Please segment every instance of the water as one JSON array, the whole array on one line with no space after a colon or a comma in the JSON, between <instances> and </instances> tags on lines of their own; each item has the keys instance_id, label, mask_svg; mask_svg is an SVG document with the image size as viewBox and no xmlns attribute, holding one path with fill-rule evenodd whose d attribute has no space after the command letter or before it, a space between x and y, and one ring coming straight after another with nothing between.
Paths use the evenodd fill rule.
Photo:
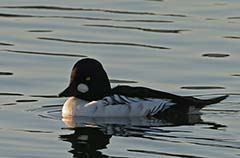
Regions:
<instances>
[{"instance_id":1,"label":"water","mask_svg":"<svg viewBox=\"0 0 240 158\"><path fill-rule=\"evenodd\" d=\"M239 157L240 153L239 100L240 75L239 50L240 2L236 0L220 1L214 0L210 1L204 0L196 2L188 0L180 1L171 0L145 1L128 0L120 1L82 1L72 0L67 2L58 0L45 1L25 0L20 2L16 0L1 0L0 9L0 140L0 157L8 158L19 157L119 157L150 157L213 158ZM145 86L182 95L193 95L201 97L211 97L215 94L231 94L229 98L221 103L205 108L200 116L192 116L167 120L125 119L95 119L79 118L75 120L62 120L60 111L65 98L55 97L68 85L70 69L77 60L84 57L90 57L98 59L104 64L113 86L120 84L128 84L134 86Z\"/></svg>"}]
</instances>

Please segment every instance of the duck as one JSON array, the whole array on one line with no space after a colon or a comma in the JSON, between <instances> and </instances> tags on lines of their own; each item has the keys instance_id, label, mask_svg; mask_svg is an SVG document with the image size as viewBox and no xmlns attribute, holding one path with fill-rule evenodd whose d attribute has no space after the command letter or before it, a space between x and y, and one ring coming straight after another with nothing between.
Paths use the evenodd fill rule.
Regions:
<instances>
[{"instance_id":1,"label":"duck","mask_svg":"<svg viewBox=\"0 0 240 158\"><path fill-rule=\"evenodd\" d=\"M148 117L158 118L167 116L168 117L174 117L177 113L178 117L187 114L194 114L199 113L201 109L211 104L215 104L220 102L228 97L228 95L224 95L208 99L201 99L190 96L181 96L145 87L134 87L127 85L119 85L112 88L107 74L102 64L98 60L91 58L83 58L75 63L72 69L70 77L70 82L66 89L59 94L59 97L68 97L62 108L62 118L81 117L127 117Z\"/></svg>"}]
</instances>

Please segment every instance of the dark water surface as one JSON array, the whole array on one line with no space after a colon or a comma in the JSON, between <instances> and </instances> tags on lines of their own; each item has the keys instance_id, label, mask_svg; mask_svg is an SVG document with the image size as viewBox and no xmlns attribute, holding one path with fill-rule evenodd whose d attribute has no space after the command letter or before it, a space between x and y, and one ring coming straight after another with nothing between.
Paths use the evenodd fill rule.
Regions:
<instances>
[{"instance_id":1,"label":"dark water surface","mask_svg":"<svg viewBox=\"0 0 240 158\"><path fill-rule=\"evenodd\" d=\"M234 158L240 156L240 61L240 0L204 0L200 1L182 0L124 0L84 1L72 0L68 1L58 0L43 1L31 0L1 0L0 9L0 157L6 158L23 157L45 157L49 158L70 157L116 157L133 158L140 157L217 158ZM231 94L229 98L221 103L207 107L202 111L202 115L184 116L180 118L161 120L147 120L142 118L120 119L98 119L80 118L72 120L61 120L61 107L66 98L58 98L57 94L65 88L68 83L70 70L73 65L79 58L90 57L101 60L107 70L113 86L120 84L128 84L134 86L145 86L182 95L193 95L206 98L221 94Z\"/></svg>"}]
</instances>

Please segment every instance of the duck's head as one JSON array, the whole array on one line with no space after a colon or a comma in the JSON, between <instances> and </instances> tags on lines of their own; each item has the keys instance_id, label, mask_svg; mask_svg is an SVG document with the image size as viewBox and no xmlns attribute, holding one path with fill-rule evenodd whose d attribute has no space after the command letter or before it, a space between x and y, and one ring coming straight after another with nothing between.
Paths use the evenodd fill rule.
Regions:
<instances>
[{"instance_id":1,"label":"duck's head","mask_svg":"<svg viewBox=\"0 0 240 158\"><path fill-rule=\"evenodd\" d=\"M107 75L101 63L98 61L94 59L89 58L85 58L80 60L73 66L71 74L70 83L68 87L62 92L58 95L61 97L73 96L82 99L90 101L97 100L102 98L108 95L110 95L111 91L111 88L109 80Z\"/></svg>"}]
</instances>

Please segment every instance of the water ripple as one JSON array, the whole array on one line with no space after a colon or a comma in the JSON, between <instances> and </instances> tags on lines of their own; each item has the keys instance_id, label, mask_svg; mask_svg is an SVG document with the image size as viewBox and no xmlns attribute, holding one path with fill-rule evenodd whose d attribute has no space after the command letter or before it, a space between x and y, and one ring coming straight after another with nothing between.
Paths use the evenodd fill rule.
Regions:
<instances>
[{"instance_id":1,"label":"water ripple","mask_svg":"<svg viewBox=\"0 0 240 158\"><path fill-rule=\"evenodd\" d=\"M223 38L232 39L240 39L240 36L223 36Z\"/></svg>"},{"instance_id":2,"label":"water ripple","mask_svg":"<svg viewBox=\"0 0 240 158\"><path fill-rule=\"evenodd\" d=\"M138 81L127 80L115 79L110 79L110 82L113 83L119 83L117 84L126 83L130 84L133 83L138 83Z\"/></svg>"},{"instance_id":3,"label":"water ripple","mask_svg":"<svg viewBox=\"0 0 240 158\"><path fill-rule=\"evenodd\" d=\"M148 154L160 155L167 156L175 157L186 158L206 158L206 157L190 155L182 154L177 154L164 152L154 151L141 150L135 149L128 149L129 152L134 152Z\"/></svg>"},{"instance_id":4,"label":"water ripple","mask_svg":"<svg viewBox=\"0 0 240 158\"><path fill-rule=\"evenodd\" d=\"M240 77L240 74L233 74L230 76L239 77Z\"/></svg>"},{"instance_id":5,"label":"water ripple","mask_svg":"<svg viewBox=\"0 0 240 158\"><path fill-rule=\"evenodd\" d=\"M132 11L118 10L108 9L90 8L75 8L71 7L53 6L1 6L0 8L17 9L31 9L46 10L50 10L67 11L85 11L98 12L102 12L118 14L138 15L149 15L153 16L158 15L162 16L179 17L187 17L186 15L180 14L172 14L158 13L152 12L136 11Z\"/></svg>"},{"instance_id":6,"label":"water ripple","mask_svg":"<svg viewBox=\"0 0 240 158\"><path fill-rule=\"evenodd\" d=\"M4 92L0 92L0 96L24 96L24 94L18 93L12 93Z\"/></svg>"},{"instance_id":7,"label":"water ripple","mask_svg":"<svg viewBox=\"0 0 240 158\"><path fill-rule=\"evenodd\" d=\"M21 103L35 102L39 101L38 100L30 99L18 99L20 100L16 100L16 102Z\"/></svg>"},{"instance_id":8,"label":"water ripple","mask_svg":"<svg viewBox=\"0 0 240 158\"><path fill-rule=\"evenodd\" d=\"M5 75L10 76L8 75L13 75L13 73L11 72L0 72L0 75L4 75L5 77Z\"/></svg>"},{"instance_id":9,"label":"water ripple","mask_svg":"<svg viewBox=\"0 0 240 158\"><path fill-rule=\"evenodd\" d=\"M152 45L144 44L135 43L125 42L108 42L102 41L104 42L100 41L88 41L74 40L70 40L58 38L42 37L38 37L38 39L45 40L54 41L70 43L88 44L99 45L107 45L124 46L128 46L141 47L157 49L171 49L167 47L165 47Z\"/></svg>"},{"instance_id":10,"label":"water ripple","mask_svg":"<svg viewBox=\"0 0 240 158\"><path fill-rule=\"evenodd\" d=\"M49 32L54 32L51 30L28 30L28 32L35 32L40 33L38 32L42 33Z\"/></svg>"},{"instance_id":11,"label":"water ripple","mask_svg":"<svg viewBox=\"0 0 240 158\"><path fill-rule=\"evenodd\" d=\"M59 98L59 96L57 95L31 95L29 96L34 97L47 98Z\"/></svg>"},{"instance_id":12,"label":"water ripple","mask_svg":"<svg viewBox=\"0 0 240 158\"><path fill-rule=\"evenodd\" d=\"M58 53L41 52L31 51L15 50L5 49L4 50L0 50L0 51L4 51L10 53L24 54L37 55L43 55L52 56L56 56L71 57L88 57L84 55L74 54Z\"/></svg>"},{"instance_id":13,"label":"water ripple","mask_svg":"<svg viewBox=\"0 0 240 158\"><path fill-rule=\"evenodd\" d=\"M51 131L35 130L25 129L16 129L15 131L25 132L30 133L47 133L45 134L50 133L54 133Z\"/></svg>"},{"instance_id":14,"label":"water ripple","mask_svg":"<svg viewBox=\"0 0 240 158\"><path fill-rule=\"evenodd\" d=\"M229 17L226 19L240 19L240 17L236 16L237 17Z\"/></svg>"},{"instance_id":15,"label":"water ripple","mask_svg":"<svg viewBox=\"0 0 240 158\"><path fill-rule=\"evenodd\" d=\"M218 58L222 58L230 56L229 54L217 53L206 53L201 55L204 57L211 57Z\"/></svg>"},{"instance_id":16,"label":"water ripple","mask_svg":"<svg viewBox=\"0 0 240 158\"><path fill-rule=\"evenodd\" d=\"M239 113L240 111L240 110L224 109L225 110L217 109L203 109L203 111L217 112L230 113ZM235 102L232 104L237 104Z\"/></svg>"},{"instance_id":17,"label":"water ripple","mask_svg":"<svg viewBox=\"0 0 240 158\"><path fill-rule=\"evenodd\" d=\"M138 27L122 26L106 25L95 25L87 24L83 26L98 27L109 28L124 29L139 30L148 32L161 33L176 33L174 34L180 33L186 31L191 31L189 30L179 29L173 30L175 29L169 30L171 29L166 30L168 29L154 29L146 28Z\"/></svg>"},{"instance_id":18,"label":"water ripple","mask_svg":"<svg viewBox=\"0 0 240 158\"><path fill-rule=\"evenodd\" d=\"M17 105L17 103L5 103L0 105L4 106L8 106Z\"/></svg>"},{"instance_id":19,"label":"water ripple","mask_svg":"<svg viewBox=\"0 0 240 158\"><path fill-rule=\"evenodd\" d=\"M0 45L5 46L14 46L14 44L2 42L0 42Z\"/></svg>"},{"instance_id":20,"label":"water ripple","mask_svg":"<svg viewBox=\"0 0 240 158\"><path fill-rule=\"evenodd\" d=\"M197 145L206 146L214 147L223 148L238 149L240 149L240 147L230 145L218 144L206 143L192 142L188 142L188 143Z\"/></svg>"},{"instance_id":21,"label":"water ripple","mask_svg":"<svg viewBox=\"0 0 240 158\"><path fill-rule=\"evenodd\" d=\"M9 18L14 17L15 18L19 17L23 18L28 17L39 17L37 16L29 15L15 14L1 13L0 12L0 17L8 17Z\"/></svg>"},{"instance_id":22,"label":"water ripple","mask_svg":"<svg viewBox=\"0 0 240 158\"><path fill-rule=\"evenodd\" d=\"M53 104L49 105L44 105L39 108L35 108L26 110L26 111L31 112L41 112L50 113L50 111L54 110L52 109L57 110L61 110L62 106L61 104ZM47 115L46 117L48 117Z\"/></svg>"},{"instance_id":23,"label":"water ripple","mask_svg":"<svg viewBox=\"0 0 240 158\"><path fill-rule=\"evenodd\" d=\"M220 89L225 89L225 87L217 86L184 86L180 88L182 89L197 90L205 90Z\"/></svg>"},{"instance_id":24,"label":"water ripple","mask_svg":"<svg viewBox=\"0 0 240 158\"><path fill-rule=\"evenodd\" d=\"M160 14L163 16L177 17L179 17L183 18L187 17L187 15L179 14Z\"/></svg>"},{"instance_id":25,"label":"water ripple","mask_svg":"<svg viewBox=\"0 0 240 158\"><path fill-rule=\"evenodd\" d=\"M122 14L126 14L143 15L158 15L157 13L149 12L130 11L114 10L105 9L89 8L79 8L67 7L51 6L4 6L0 7L1 8L18 9L30 9L47 10L51 10L68 11L87 11L102 12L113 13Z\"/></svg>"},{"instance_id":26,"label":"water ripple","mask_svg":"<svg viewBox=\"0 0 240 158\"><path fill-rule=\"evenodd\" d=\"M67 11L78 11L95 12L101 12L117 14L137 15L145 15L154 16L158 15L160 16L177 17L183 18L187 17L187 15L181 14L176 14L172 13L168 14L164 13L149 12L143 11L134 11L118 10L108 9L90 8L69 7L57 6L39 6L35 5L37 6L1 6L0 8L13 9L29 9L46 10L50 10Z\"/></svg>"},{"instance_id":27,"label":"water ripple","mask_svg":"<svg viewBox=\"0 0 240 158\"><path fill-rule=\"evenodd\" d=\"M21 14L12 14L4 13L0 13L0 17L15 18L52 18L69 19L79 19L86 20L103 21L108 21L125 22L135 22L150 23L173 23L174 21L167 20L163 20L147 19L119 19L105 18L91 17L75 16L53 16L37 15Z\"/></svg>"}]
</instances>

